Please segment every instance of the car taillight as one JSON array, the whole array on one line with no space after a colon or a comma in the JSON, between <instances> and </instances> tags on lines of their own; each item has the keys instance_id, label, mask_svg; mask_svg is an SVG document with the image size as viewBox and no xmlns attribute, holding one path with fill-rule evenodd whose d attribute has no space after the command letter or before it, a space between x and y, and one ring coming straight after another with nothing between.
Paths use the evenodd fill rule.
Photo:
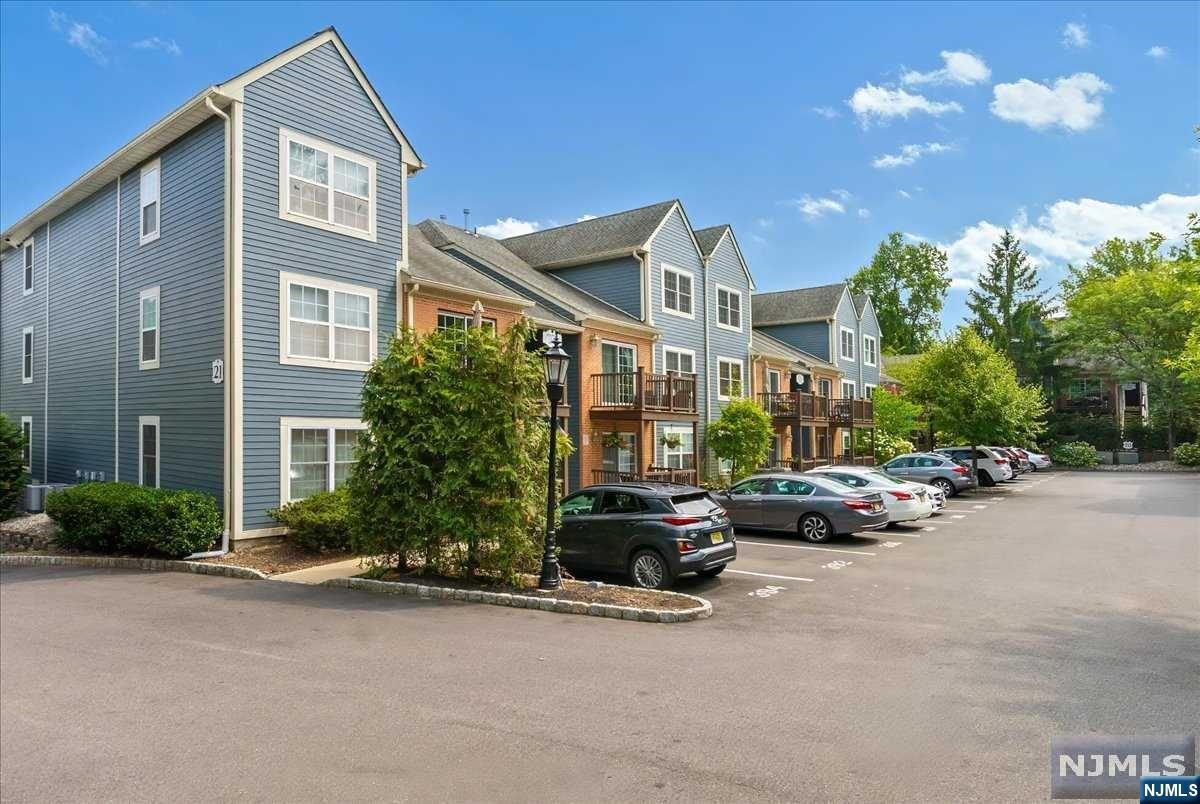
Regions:
<instances>
[{"instance_id":1,"label":"car taillight","mask_svg":"<svg viewBox=\"0 0 1200 804\"><path fill-rule=\"evenodd\" d=\"M959 466L952 467L953 472L960 475L965 475L969 474L969 470L967 468Z\"/></svg>"},{"instance_id":2,"label":"car taillight","mask_svg":"<svg viewBox=\"0 0 1200 804\"><path fill-rule=\"evenodd\" d=\"M858 510L871 510L872 506L872 503L864 500L843 500L843 505L851 509Z\"/></svg>"},{"instance_id":3,"label":"car taillight","mask_svg":"<svg viewBox=\"0 0 1200 804\"><path fill-rule=\"evenodd\" d=\"M702 521L700 518L691 516L664 516L662 521L666 523L679 526L697 524Z\"/></svg>"},{"instance_id":4,"label":"car taillight","mask_svg":"<svg viewBox=\"0 0 1200 804\"><path fill-rule=\"evenodd\" d=\"M687 540L677 540L678 552L681 554L686 554L695 552L699 549L694 542Z\"/></svg>"},{"instance_id":5,"label":"car taillight","mask_svg":"<svg viewBox=\"0 0 1200 804\"><path fill-rule=\"evenodd\" d=\"M1008 463L1008 460L1004 458L997 458L996 460L995 458L995 463L999 465L1003 465Z\"/></svg>"},{"instance_id":6,"label":"car taillight","mask_svg":"<svg viewBox=\"0 0 1200 804\"><path fill-rule=\"evenodd\" d=\"M895 491L889 490L886 492L898 500L905 501L913 500L913 494L906 491Z\"/></svg>"}]
</instances>

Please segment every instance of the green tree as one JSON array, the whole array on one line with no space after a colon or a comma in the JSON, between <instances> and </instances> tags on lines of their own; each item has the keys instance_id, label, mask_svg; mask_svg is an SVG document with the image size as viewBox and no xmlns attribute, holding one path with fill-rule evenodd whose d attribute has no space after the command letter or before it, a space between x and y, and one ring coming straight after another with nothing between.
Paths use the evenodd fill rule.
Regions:
<instances>
[{"instance_id":1,"label":"green tree","mask_svg":"<svg viewBox=\"0 0 1200 804\"><path fill-rule=\"evenodd\" d=\"M993 245L987 265L977 280L978 286L968 293L967 305L973 316L971 325L981 337L996 349L1008 355L1016 367L1019 375L1027 381L1039 379L1045 362L1041 357L1049 338L1045 323L1047 309L1045 292L1040 289L1037 269L1029 260L1018 239L1006 229L998 242Z\"/></svg>"},{"instance_id":2,"label":"green tree","mask_svg":"<svg viewBox=\"0 0 1200 804\"><path fill-rule=\"evenodd\" d=\"M747 398L739 398L732 401L724 408L717 420L708 426L707 435L708 445L718 457L731 461L731 481L736 481L762 464L768 456L773 442L774 432L771 418L756 402Z\"/></svg>"},{"instance_id":3,"label":"green tree","mask_svg":"<svg viewBox=\"0 0 1200 804\"><path fill-rule=\"evenodd\" d=\"M881 349L892 354L921 353L933 343L940 329L940 315L950 282L946 253L927 243L907 243L900 232L892 232L879 246L869 265L861 267L847 282L854 293L866 293L870 298L878 319L882 335Z\"/></svg>"},{"instance_id":4,"label":"green tree","mask_svg":"<svg viewBox=\"0 0 1200 804\"><path fill-rule=\"evenodd\" d=\"M963 326L949 339L937 344L915 361L906 372L905 396L928 411L940 433L956 442L974 446L983 445L1025 444L1033 442L1043 429L1047 406L1039 387L1019 384L1012 362L1003 354L984 341L972 328ZM973 458L973 468L977 470L977 461Z\"/></svg>"},{"instance_id":5,"label":"green tree","mask_svg":"<svg viewBox=\"0 0 1200 804\"><path fill-rule=\"evenodd\" d=\"M16 510L21 498L27 477L23 466L24 462L23 454L25 442L21 429L10 421L4 414L0 413L0 519L6 518Z\"/></svg>"},{"instance_id":6,"label":"green tree","mask_svg":"<svg viewBox=\"0 0 1200 804\"><path fill-rule=\"evenodd\" d=\"M912 449L911 437L918 430L922 407L901 394L879 387L873 397L873 405L875 429L874 435L875 455L877 460L881 462L889 460L896 455Z\"/></svg>"}]
</instances>

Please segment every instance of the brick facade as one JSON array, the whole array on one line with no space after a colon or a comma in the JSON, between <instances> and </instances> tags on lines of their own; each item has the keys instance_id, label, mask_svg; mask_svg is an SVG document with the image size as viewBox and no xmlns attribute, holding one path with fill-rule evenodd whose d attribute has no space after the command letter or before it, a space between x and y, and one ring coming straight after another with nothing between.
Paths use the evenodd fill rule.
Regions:
<instances>
[{"instance_id":1,"label":"brick facade","mask_svg":"<svg viewBox=\"0 0 1200 804\"><path fill-rule=\"evenodd\" d=\"M406 289L403 295L406 321L412 328L421 333L433 331L437 328L437 317L439 312L450 312L472 317L474 301L422 289L414 293ZM484 304L483 318L495 321L499 332L503 332L523 316L524 312L492 304ZM408 311L410 300L412 320L407 322Z\"/></svg>"}]
</instances>

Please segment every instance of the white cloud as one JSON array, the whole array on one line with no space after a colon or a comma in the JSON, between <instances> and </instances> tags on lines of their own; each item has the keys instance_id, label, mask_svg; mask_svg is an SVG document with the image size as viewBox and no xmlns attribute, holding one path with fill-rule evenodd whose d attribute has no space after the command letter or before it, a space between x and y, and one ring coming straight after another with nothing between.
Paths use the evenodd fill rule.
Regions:
<instances>
[{"instance_id":1,"label":"white cloud","mask_svg":"<svg viewBox=\"0 0 1200 804\"><path fill-rule=\"evenodd\" d=\"M815 107L812 107L811 111L816 114L826 119L834 119L840 116L840 112L836 109L830 106L819 106Z\"/></svg>"},{"instance_id":2,"label":"white cloud","mask_svg":"<svg viewBox=\"0 0 1200 804\"><path fill-rule=\"evenodd\" d=\"M833 195L843 202L847 201L853 197L852 193L845 189L838 188L831 190L831 194Z\"/></svg>"},{"instance_id":3,"label":"white cloud","mask_svg":"<svg viewBox=\"0 0 1200 804\"><path fill-rule=\"evenodd\" d=\"M816 220L831 214L844 214L845 208L843 204L831 198L826 197L814 198L805 193L801 198L785 202L795 207L808 220Z\"/></svg>"},{"instance_id":4,"label":"white cloud","mask_svg":"<svg viewBox=\"0 0 1200 804\"><path fill-rule=\"evenodd\" d=\"M1078 49L1087 47L1091 44L1087 28L1083 23L1070 22L1064 28L1062 34L1062 43L1064 47Z\"/></svg>"},{"instance_id":5,"label":"white cloud","mask_svg":"<svg viewBox=\"0 0 1200 804\"><path fill-rule=\"evenodd\" d=\"M1153 45L1145 53L1145 55L1157 60L1164 60L1169 56L1170 52L1168 47L1160 45Z\"/></svg>"},{"instance_id":6,"label":"white cloud","mask_svg":"<svg viewBox=\"0 0 1200 804\"><path fill-rule=\"evenodd\" d=\"M1110 91L1110 86L1093 73L1077 73L1067 77L1057 78L1051 87L1025 78L1010 84L1001 83L993 86L994 99L990 106L992 113L1003 120L1025 124L1036 130L1058 126L1074 132L1087 130L1097 122L1103 111L1102 93Z\"/></svg>"},{"instance_id":7,"label":"white cloud","mask_svg":"<svg viewBox=\"0 0 1200 804\"><path fill-rule=\"evenodd\" d=\"M74 20L64 13L51 9L49 13L49 22L52 29L65 34L67 43L80 50L96 63L101 66L106 66L108 62L108 57L105 51L107 40L96 32L90 24Z\"/></svg>"},{"instance_id":8,"label":"white cloud","mask_svg":"<svg viewBox=\"0 0 1200 804\"><path fill-rule=\"evenodd\" d=\"M922 95L909 93L902 89L892 89L881 86L875 86L869 82L863 87L858 88L847 102L865 129L872 119L880 121L895 117L907 118L914 113L922 113L938 116L952 112L963 112L962 106L955 102L944 102L932 101Z\"/></svg>"},{"instance_id":9,"label":"white cloud","mask_svg":"<svg viewBox=\"0 0 1200 804\"><path fill-rule=\"evenodd\" d=\"M909 201L912 197L910 193L900 188L897 192L899 196Z\"/></svg>"},{"instance_id":10,"label":"white cloud","mask_svg":"<svg viewBox=\"0 0 1200 804\"><path fill-rule=\"evenodd\" d=\"M886 154L878 157L871 162L874 167L882 169L888 169L903 166L908 166L913 164L925 155L943 153L954 149L953 145L935 142L923 144L911 144L903 145L898 154Z\"/></svg>"},{"instance_id":11,"label":"white cloud","mask_svg":"<svg viewBox=\"0 0 1200 804\"><path fill-rule=\"evenodd\" d=\"M1200 195L1186 196L1163 194L1153 200L1139 205L1124 205L1087 198L1058 201L1048 206L1036 221L1030 221L1025 209L1018 210L1007 226L1021 242L1035 265L1059 269L1067 263L1080 263L1087 260L1094 249L1109 238L1140 239L1155 231L1175 240L1184 231L1188 213L1200 209ZM947 253L953 287L970 287L986 263L990 248L1006 227L984 220L963 228L957 239L948 244L939 244Z\"/></svg>"},{"instance_id":12,"label":"white cloud","mask_svg":"<svg viewBox=\"0 0 1200 804\"><path fill-rule=\"evenodd\" d=\"M857 213L858 217L863 219L870 218L871 214L870 210L865 208L858 208Z\"/></svg>"},{"instance_id":13,"label":"white cloud","mask_svg":"<svg viewBox=\"0 0 1200 804\"><path fill-rule=\"evenodd\" d=\"M586 213L574 219L576 223L582 222L594 219L598 216Z\"/></svg>"},{"instance_id":14,"label":"white cloud","mask_svg":"<svg viewBox=\"0 0 1200 804\"><path fill-rule=\"evenodd\" d=\"M137 41L132 44L134 49L161 50L172 56L182 56L182 50L176 42L172 39L164 39L157 36L153 36L148 38Z\"/></svg>"},{"instance_id":15,"label":"white cloud","mask_svg":"<svg viewBox=\"0 0 1200 804\"><path fill-rule=\"evenodd\" d=\"M987 81L991 75L991 71L983 60L970 52L960 51L940 51L945 67L924 73L913 70L905 71L900 79L902 83L908 85L933 84L949 84L972 85Z\"/></svg>"},{"instance_id":16,"label":"white cloud","mask_svg":"<svg viewBox=\"0 0 1200 804\"><path fill-rule=\"evenodd\" d=\"M535 221L525 221L510 217L497 220L495 224L482 225L478 227L478 233L497 239L502 239L532 233L540 228L541 224Z\"/></svg>"}]
</instances>

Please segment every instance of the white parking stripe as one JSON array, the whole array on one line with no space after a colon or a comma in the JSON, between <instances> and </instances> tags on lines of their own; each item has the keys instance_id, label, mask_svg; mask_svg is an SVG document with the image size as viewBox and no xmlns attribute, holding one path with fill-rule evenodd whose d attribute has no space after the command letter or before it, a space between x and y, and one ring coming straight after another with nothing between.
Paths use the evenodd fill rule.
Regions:
<instances>
[{"instance_id":1,"label":"white parking stripe","mask_svg":"<svg viewBox=\"0 0 1200 804\"><path fill-rule=\"evenodd\" d=\"M932 532L937 530L937 528L932 526L927 526L922 528L923 533L924 532Z\"/></svg>"},{"instance_id":2,"label":"white parking stripe","mask_svg":"<svg viewBox=\"0 0 1200 804\"><path fill-rule=\"evenodd\" d=\"M975 511L971 509L963 509L957 508L953 509L949 508L944 508L940 510L943 512L959 513L962 514L970 513L974 513Z\"/></svg>"},{"instance_id":3,"label":"white parking stripe","mask_svg":"<svg viewBox=\"0 0 1200 804\"><path fill-rule=\"evenodd\" d=\"M800 577L761 573L741 570L726 569L726 572L774 579L780 579L807 582L813 582L815 579Z\"/></svg>"},{"instance_id":4,"label":"white parking stripe","mask_svg":"<svg viewBox=\"0 0 1200 804\"><path fill-rule=\"evenodd\" d=\"M737 544L745 544L759 546L765 546L782 548L821 551L840 553L845 553L870 556L875 556L875 553L834 548L829 548L799 545L768 543L755 542L738 539Z\"/></svg>"},{"instance_id":5,"label":"white parking stripe","mask_svg":"<svg viewBox=\"0 0 1200 804\"><path fill-rule=\"evenodd\" d=\"M996 502L1003 501L1005 498L1001 496L997 497L993 497L989 498L991 501Z\"/></svg>"},{"instance_id":6,"label":"white parking stripe","mask_svg":"<svg viewBox=\"0 0 1200 804\"><path fill-rule=\"evenodd\" d=\"M951 517L954 519L964 519L966 515L960 514L955 514Z\"/></svg>"},{"instance_id":7,"label":"white parking stripe","mask_svg":"<svg viewBox=\"0 0 1200 804\"><path fill-rule=\"evenodd\" d=\"M980 510L986 509L989 506L986 504L977 504L972 506L973 509Z\"/></svg>"}]
</instances>

